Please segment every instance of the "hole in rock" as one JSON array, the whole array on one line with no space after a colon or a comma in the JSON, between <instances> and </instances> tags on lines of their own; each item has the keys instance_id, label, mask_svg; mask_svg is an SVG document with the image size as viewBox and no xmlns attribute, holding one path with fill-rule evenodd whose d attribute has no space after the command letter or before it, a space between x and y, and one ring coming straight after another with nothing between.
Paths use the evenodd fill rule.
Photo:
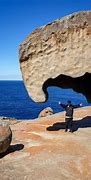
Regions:
<instances>
[{"instance_id":1,"label":"hole in rock","mask_svg":"<svg viewBox=\"0 0 91 180\"><path fill-rule=\"evenodd\" d=\"M60 75L57 77L53 79L51 78L46 81L43 86L43 90L46 96L46 101L48 98L48 93L47 88L51 86L54 86L59 87L65 89L72 89L76 92L78 93L82 93L86 98L89 104L90 102L91 104L91 73L85 73L83 76L75 78L73 78L69 76L64 75Z\"/></svg>"},{"instance_id":2,"label":"hole in rock","mask_svg":"<svg viewBox=\"0 0 91 180\"><path fill-rule=\"evenodd\" d=\"M59 104L59 100L60 101L64 104L66 104L68 100L71 100L72 104L75 105L82 103L84 105L82 106L87 106L91 105L91 104L87 102L86 98L82 93L78 93L76 92L72 89L65 89L53 86L51 86L47 88L48 94L48 99L45 103L41 104L42 109L46 108L47 107L51 107L53 109L54 113L61 112L59 111L64 111L64 107L63 109Z\"/></svg>"}]
</instances>

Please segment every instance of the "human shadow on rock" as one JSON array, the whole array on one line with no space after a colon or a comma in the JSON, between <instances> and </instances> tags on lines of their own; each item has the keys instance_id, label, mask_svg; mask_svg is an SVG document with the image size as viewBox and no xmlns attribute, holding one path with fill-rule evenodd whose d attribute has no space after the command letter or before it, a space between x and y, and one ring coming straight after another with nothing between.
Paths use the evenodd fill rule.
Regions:
<instances>
[{"instance_id":1,"label":"human shadow on rock","mask_svg":"<svg viewBox=\"0 0 91 180\"><path fill-rule=\"evenodd\" d=\"M20 151L21 150L25 147L24 146L23 144L17 144L13 145L10 145L6 152L0 154L0 159L7 155L16 151Z\"/></svg>"},{"instance_id":2,"label":"human shadow on rock","mask_svg":"<svg viewBox=\"0 0 91 180\"><path fill-rule=\"evenodd\" d=\"M73 132L78 130L80 128L86 128L91 127L91 116L87 116L82 119L73 121L73 125L72 128ZM46 130L51 131L57 131L61 129L65 129L65 122L59 122L55 123L51 126L47 127Z\"/></svg>"}]
</instances>

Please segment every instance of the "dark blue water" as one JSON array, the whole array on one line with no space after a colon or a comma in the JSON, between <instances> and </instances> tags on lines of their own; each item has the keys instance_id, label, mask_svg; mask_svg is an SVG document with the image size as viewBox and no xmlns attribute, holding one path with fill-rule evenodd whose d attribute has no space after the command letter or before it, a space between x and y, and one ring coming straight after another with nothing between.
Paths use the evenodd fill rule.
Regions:
<instances>
[{"instance_id":1,"label":"dark blue water","mask_svg":"<svg viewBox=\"0 0 91 180\"><path fill-rule=\"evenodd\" d=\"M79 94L70 89L63 89L55 87L48 88L49 98L47 102L42 104L38 104L32 101L30 97L28 96L27 92L23 83L23 81L0 81L0 116L11 117L19 119L32 119L37 118L40 111L45 108L49 106L53 109L55 113L58 112L63 111L63 109L59 106L58 102L61 101L62 103L66 103L68 101L66 100L71 100L73 104L83 103L83 106L86 106L91 105L91 104L88 104L85 97L81 94ZM36 89L35 92L36 94Z\"/></svg>"}]
</instances>

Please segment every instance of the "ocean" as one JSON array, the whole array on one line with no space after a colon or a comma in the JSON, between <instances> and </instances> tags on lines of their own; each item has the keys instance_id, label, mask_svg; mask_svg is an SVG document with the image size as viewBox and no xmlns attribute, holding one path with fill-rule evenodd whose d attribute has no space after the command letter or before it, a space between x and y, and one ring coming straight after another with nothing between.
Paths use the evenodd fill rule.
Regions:
<instances>
[{"instance_id":1,"label":"ocean","mask_svg":"<svg viewBox=\"0 0 91 180\"><path fill-rule=\"evenodd\" d=\"M91 104L89 104L84 96L75 92L71 89L63 89L55 87L49 87L48 90L49 97L47 102L45 103L36 103L29 97L25 87L23 81L0 81L0 116L19 119L25 120L23 119L32 119L37 118L40 111L47 107L51 107L54 111L54 113L60 112L64 110L62 109L58 103L60 100L62 103L66 103L69 100L71 100L74 105L79 103L83 103L83 106L87 106L91 105Z\"/></svg>"}]
</instances>

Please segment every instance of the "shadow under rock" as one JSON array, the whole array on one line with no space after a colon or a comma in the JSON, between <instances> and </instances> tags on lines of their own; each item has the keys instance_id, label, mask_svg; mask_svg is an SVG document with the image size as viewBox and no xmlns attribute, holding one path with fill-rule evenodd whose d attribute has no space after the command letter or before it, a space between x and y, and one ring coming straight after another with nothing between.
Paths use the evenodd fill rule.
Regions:
<instances>
[{"instance_id":1,"label":"shadow under rock","mask_svg":"<svg viewBox=\"0 0 91 180\"><path fill-rule=\"evenodd\" d=\"M91 127L91 116L85 116L87 117L82 118L84 119L78 120L73 121L73 125L72 128L73 132L78 130L80 128L86 128ZM59 122L55 123L51 126L47 127L46 130L51 131L57 131L61 129L65 129L65 122Z\"/></svg>"},{"instance_id":2,"label":"shadow under rock","mask_svg":"<svg viewBox=\"0 0 91 180\"><path fill-rule=\"evenodd\" d=\"M16 151L20 151L21 150L25 147L24 146L23 144L17 144L13 145L10 145L6 152L0 154L0 159L7 155Z\"/></svg>"}]
</instances>

